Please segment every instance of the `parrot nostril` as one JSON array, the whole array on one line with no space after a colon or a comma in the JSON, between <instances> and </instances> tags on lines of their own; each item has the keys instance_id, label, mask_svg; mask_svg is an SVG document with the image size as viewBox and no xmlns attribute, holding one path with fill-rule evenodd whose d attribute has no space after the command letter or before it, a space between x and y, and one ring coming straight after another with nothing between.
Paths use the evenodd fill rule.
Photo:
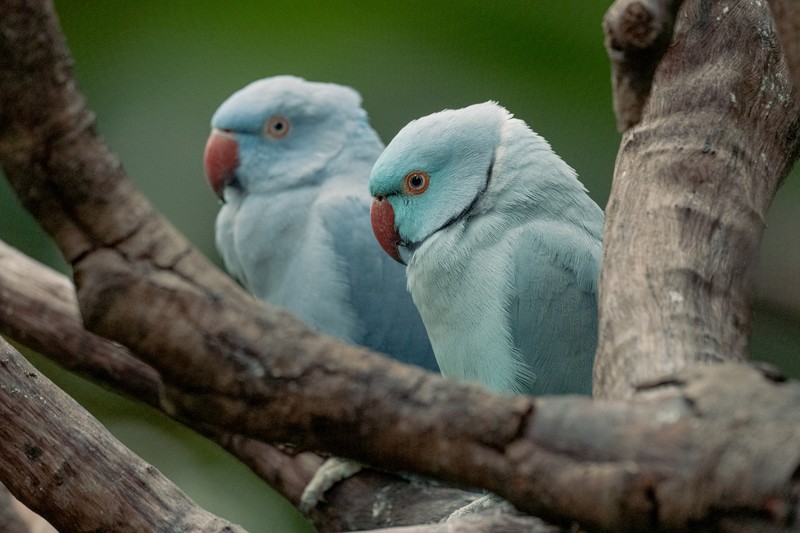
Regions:
<instances>
[{"instance_id":1,"label":"parrot nostril","mask_svg":"<svg viewBox=\"0 0 800 533\"><path fill-rule=\"evenodd\" d=\"M375 199L379 202L380 202L384 201L386 197L382 195L378 195L380 196L376 196Z\"/></svg>"}]
</instances>

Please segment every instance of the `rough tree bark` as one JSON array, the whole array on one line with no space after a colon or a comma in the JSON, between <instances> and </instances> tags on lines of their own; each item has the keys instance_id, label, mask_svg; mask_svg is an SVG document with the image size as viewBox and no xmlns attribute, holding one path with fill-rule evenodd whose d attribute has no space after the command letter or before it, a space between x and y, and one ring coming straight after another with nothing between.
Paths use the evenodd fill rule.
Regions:
<instances>
[{"instance_id":1,"label":"rough tree bark","mask_svg":"<svg viewBox=\"0 0 800 533\"><path fill-rule=\"evenodd\" d=\"M747 318L747 270L762 230L760 217L795 154L797 105L791 94L765 6L760 2L723 5L702 0L687 1L677 19L674 42L657 69L641 123L626 134L618 162L607 225L601 300L601 345L598 354L598 393L625 398L636 392L637 401L593 401L583 398L502 398L475 387L455 384L311 332L292 317L257 304L204 259L153 211L94 132L93 120L72 80L70 60L50 5L42 1L1 0L0 51L0 164L23 202L54 239L74 269L81 312L88 329L122 343L157 372L163 384L162 409L195 424L265 442L291 442L303 449L322 449L391 470L407 470L496 492L524 511L566 526L573 522L596 529L797 527L800 418L798 384L777 382L744 365L728 364L692 369L696 360L742 357ZM48 511L42 499L18 488L14 493L38 511ZM8 468L0 473L12 489L26 477ZM643 386L641 381L681 367L685 370ZM0 387L0 396L9 404L9 389ZM14 455L28 467L33 458ZM643 200L662 200L653 207Z\"/></svg>"},{"instance_id":2,"label":"rough tree bark","mask_svg":"<svg viewBox=\"0 0 800 533\"><path fill-rule=\"evenodd\" d=\"M112 390L166 412L170 411L162 380L155 370L137 359L131 352L121 345L88 332L83 328L73 285L66 277L35 261L0 241L0 301L2 305L3 320L0 324L0 333L45 355L62 366ZM290 501L297 503L304 487L322 460L310 453L290 455L268 445L236 435L217 432L212 427L194 426L196 430L213 439L250 467L272 485L280 488Z\"/></svg>"},{"instance_id":3,"label":"rough tree bark","mask_svg":"<svg viewBox=\"0 0 800 533\"><path fill-rule=\"evenodd\" d=\"M698 362L745 359L750 323L749 301L752 291L752 270L764 227L764 217L777 188L796 160L798 148L798 105L765 2L685 2L677 22L673 43L656 70L652 89L640 122L625 132L617 159L611 196L607 209L600 297L600 332L595 373L595 394L600 397L631 397L638 383L659 372L670 372Z\"/></svg>"},{"instance_id":4,"label":"rough tree bark","mask_svg":"<svg viewBox=\"0 0 800 533\"><path fill-rule=\"evenodd\" d=\"M212 515L198 506L159 472L143 461L108 434L103 426L21 357L4 340L0 338L0 419L13 422L0 425L0 439L3 443L3 452L0 456L0 474L7 488L17 497L56 527L65 531L243 531L239 527ZM82 468L87 456L92 458L92 468Z\"/></svg>"},{"instance_id":5,"label":"rough tree bark","mask_svg":"<svg viewBox=\"0 0 800 533\"><path fill-rule=\"evenodd\" d=\"M82 327L74 287L66 277L34 261L0 241L0 298L3 316L0 326L1 333L49 357L63 366L113 390L148 404L167 413L171 412L160 376L155 370L138 360L125 347L88 332ZM412 523L421 517L440 518L474 499L474 494L446 487L413 485L388 474L369 471L327 493L327 504L314 512L315 521L328 530L339 531L356 527ZM298 504L303 490L322 461L317 455L307 452L299 453L242 436L218 431L212 427L183 420L186 424L220 444L294 504ZM378 512L371 511L378 493L383 504ZM85 457L85 462L74 468L93 468L91 457ZM360 509L371 509L366 516ZM64 428L65 439L70 429Z\"/></svg>"}]
</instances>

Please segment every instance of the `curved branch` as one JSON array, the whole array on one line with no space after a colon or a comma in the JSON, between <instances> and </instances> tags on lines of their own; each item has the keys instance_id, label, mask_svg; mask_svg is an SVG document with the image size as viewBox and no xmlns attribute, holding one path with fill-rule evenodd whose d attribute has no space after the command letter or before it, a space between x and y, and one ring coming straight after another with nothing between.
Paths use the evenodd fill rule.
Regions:
<instances>
[{"instance_id":1,"label":"curved branch","mask_svg":"<svg viewBox=\"0 0 800 533\"><path fill-rule=\"evenodd\" d=\"M84 330L80 320L74 288L66 277L31 259L0 241L0 297L3 319L0 323L0 332L56 361L61 365L113 390L168 413L175 411L165 396L164 386L157 372L137 359L124 347ZM364 472L337 486L326 494L327 503L314 510L312 518L319 529L330 531L376 527L382 524L407 524L440 519L472 500L475 495L458 489L414 484L387 474L375 472ZM199 421L182 420L186 424L220 444L294 504L298 503L303 490L323 460L311 452L300 453L239 435L221 431ZM380 512L364 514L361 510L376 508L380 501Z\"/></svg>"},{"instance_id":2,"label":"curved branch","mask_svg":"<svg viewBox=\"0 0 800 533\"><path fill-rule=\"evenodd\" d=\"M98 383L157 408L169 409L163 397L163 383L155 370L137 359L123 346L88 332L83 327L73 285L66 277L26 256L0 240L0 299L3 303L3 319L0 323L0 333L52 359L66 369L76 372Z\"/></svg>"},{"instance_id":3,"label":"curved branch","mask_svg":"<svg viewBox=\"0 0 800 533\"><path fill-rule=\"evenodd\" d=\"M0 428L0 474L10 490L30 508L60 530L79 531L157 531L169 523L173 531L243 531L238 526L216 517L199 507L160 473L111 437L102 425L36 370L4 340L0 339L0 417L4 421Z\"/></svg>"},{"instance_id":4,"label":"curved branch","mask_svg":"<svg viewBox=\"0 0 800 533\"><path fill-rule=\"evenodd\" d=\"M128 349L83 329L73 286L66 277L31 259L0 241L0 299L3 303L4 320L0 324L0 333L52 359L65 368L78 373L110 389L147 404L168 414L175 413L166 397L162 380L154 369L135 358ZM240 436L217 432L212 428L199 425L194 428L215 440L290 499L298 501L303 489L322 460L317 457L289 455L273 447Z\"/></svg>"}]
</instances>

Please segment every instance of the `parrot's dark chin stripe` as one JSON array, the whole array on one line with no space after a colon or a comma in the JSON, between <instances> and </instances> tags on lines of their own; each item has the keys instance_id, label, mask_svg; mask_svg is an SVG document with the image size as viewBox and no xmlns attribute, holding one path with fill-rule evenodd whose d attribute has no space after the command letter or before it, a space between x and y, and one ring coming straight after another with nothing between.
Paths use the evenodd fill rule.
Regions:
<instances>
[{"instance_id":1,"label":"parrot's dark chin stripe","mask_svg":"<svg viewBox=\"0 0 800 533\"><path fill-rule=\"evenodd\" d=\"M415 248L431 235L448 227L455 222L464 218L469 218L471 212L476 204L488 187L492 176L495 162L494 154L485 174L485 181L480 191L475 196L471 203L463 210L451 218L436 230L419 241L415 243L403 244L407 246L413 245Z\"/></svg>"},{"instance_id":2,"label":"parrot's dark chin stripe","mask_svg":"<svg viewBox=\"0 0 800 533\"><path fill-rule=\"evenodd\" d=\"M244 188L241 183L237 174L233 173L228 177L226 179L225 188L230 188L236 190L240 194L244 193ZM224 192L220 198L223 204L225 202L225 197Z\"/></svg>"}]
</instances>

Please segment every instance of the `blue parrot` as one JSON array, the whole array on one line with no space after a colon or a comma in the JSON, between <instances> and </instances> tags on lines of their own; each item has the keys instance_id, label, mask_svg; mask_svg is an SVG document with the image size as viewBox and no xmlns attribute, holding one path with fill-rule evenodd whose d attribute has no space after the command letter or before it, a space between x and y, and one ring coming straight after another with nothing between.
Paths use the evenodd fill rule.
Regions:
<instances>
[{"instance_id":1,"label":"blue parrot","mask_svg":"<svg viewBox=\"0 0 800 533\"><path fill-rule=\"evenodd\" d=\"M359 344L430 370L438 369L422 322L405 287L404 268L382 254L372 235L368 216L371 200L367 188L370 168L384 147L377 134L370 126L357 91L337 84L309 82L295 76L276 76L253 82L229 97L217 110L211 120L212 131L205 146L204 165L209 184L223 202L216 220L216 244L229 273L257 298L289 311L317 330L353 344Z\"/></svg>"},{"instance_id":2,"label":"blue parrot","mask_svg":"<svg viewBox=\"0 0 800 533\"><path fill-rule=\"evenodd\" d=\"M372 235L369 219L370 199L367 188L369 172L384 145L369 124L358 93L351 88L329 83L309 82L294 76L277 76L253 82L228 98L214 113L204 156L204 165L209 184L223 202L216 220L216 244L229 273L257 298L287 310L317 330L350 343L362 345L408 363L436 372L438 368L423 324L405 286L404 268L382 253ZM362 468L358 463L333 457L318 470L302 496L301 509L314 507L328 488Z\"/></svg>"},{"instance_id":3,"label":"blue parrot","mask_svg":"<svg viewBox=\"0 0 800 533\"><path fill-rule=\"evenodd\" d=\"M604 214L588 195L575 172L554 153L547 142L497 103L488 102L457 110L447 110L412 121L397 134L373 166L369 186L372 196L371 219L376 237L387 254L402 263L401 247L409 254L406 283L426 327L443 376L477 383L501 394L591 394L593 360L597 339L597 290Z\"/></svg>"}]
</instances>

